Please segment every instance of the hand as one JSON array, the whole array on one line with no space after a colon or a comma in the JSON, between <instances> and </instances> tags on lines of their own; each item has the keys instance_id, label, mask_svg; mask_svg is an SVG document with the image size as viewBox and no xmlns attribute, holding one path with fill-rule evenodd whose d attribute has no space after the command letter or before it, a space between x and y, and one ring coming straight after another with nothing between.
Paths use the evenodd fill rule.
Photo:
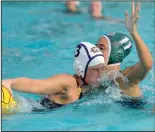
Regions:
<instances>
[{"instance_id":1,"label":"hand","mask_svg":"<svg viewBox=\"0 0 155 132\"><path fill-rule=\"evenodd\" d=\"M11 83L10 82L6 80L2 80L2 86L4 86L7 90L8 88L8 90L13 96L13 93L11 87Z\"/></svg>"},{"instance_id":2,"label":"hand","mask_svg":"<svg viewBox=\"0 0 155 132\"><path fill-rule=\"evenodd\" d=\"M130 33L133 33L137 31L137 25L136 25L139 18L140 3L139 2L135 8L134 1L132 1L132 10L130 16L127 11L126 13L125 11L125 23L126 27Z\"/></svg>"}]
</instances>

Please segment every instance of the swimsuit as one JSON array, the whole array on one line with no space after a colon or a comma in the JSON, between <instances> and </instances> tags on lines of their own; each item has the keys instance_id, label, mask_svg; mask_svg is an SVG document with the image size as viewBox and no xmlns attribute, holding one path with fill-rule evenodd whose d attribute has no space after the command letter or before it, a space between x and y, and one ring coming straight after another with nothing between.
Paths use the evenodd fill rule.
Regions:
<instances>
[{"instance_id":1,"label":"swimsuit","mask_svg":"<svg viewBox=\"0 0 155 132\"><path fill-rule=\"evenodd\" d=\"M44 107L48 109L52 109L59 108L66 105L67 104L61 104L55 103L55 102L50 100L48 97L45 97L38 102ZM82 96L82 92L79 97L79 99L81 99L83 95Z\"/></svg>"},{"instance_id":2,"label":"swimsuit","mask_svg":"<svg viewBox=\"0 0 155 132\"><path fill-rule=\"evenodd\" d=\"M122 97L122 101L116 101L116 103L120 103L121 105L126 107L131 108L137 109L144 108L144 104L145 105L148 103L141 97L133 97L126 95L122 93L121 92L122 96L121 99Z\"/></svg>"},{"instance_id":3,"label":"swimsuit","mask_svg":"<svg viewBox=\"0 0 155 132\"><path fill-rule=\"evenodd\" d=\"M42 106L48 109L52 109L59 108L66 105L67 104L61 104L55 103L55 102L50 100L47 96L45 96L40 100L38 101ZM79 98L80 100L83 96L83 93L81 92L81 88L79 87L77 88L80 90L80 94ZM77 84L78 87L79 85L79 83L78 83L76 75L72 75L75 77ZM33 111L38 111L38 109L34 108Z\"/></svg>"}]
</instances>

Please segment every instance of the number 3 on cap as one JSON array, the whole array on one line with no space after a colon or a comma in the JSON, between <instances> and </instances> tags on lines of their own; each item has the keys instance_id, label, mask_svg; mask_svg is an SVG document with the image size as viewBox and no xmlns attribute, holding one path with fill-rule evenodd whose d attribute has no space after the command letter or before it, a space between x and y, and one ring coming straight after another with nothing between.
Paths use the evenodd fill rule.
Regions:
<instances>
[{"instance_id":1,"label":"number 3 on cap","mask_svg":"<svg viewBox=\"0 0 155 132\"><path fill-rule=\"evenodd\" d=\"M81 46L79 45L78 44L77 49L75 55L75 57L78 57L80 53Z\"/></svg>"}]
</instances>

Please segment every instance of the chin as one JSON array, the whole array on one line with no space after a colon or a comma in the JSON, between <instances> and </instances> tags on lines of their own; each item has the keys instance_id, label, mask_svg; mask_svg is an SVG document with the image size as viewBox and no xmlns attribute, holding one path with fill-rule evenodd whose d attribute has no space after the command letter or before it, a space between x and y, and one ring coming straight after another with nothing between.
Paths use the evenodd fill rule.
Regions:
<instances>
[{"instance_id":1,"label":"chin","mask_svg":"<svg viewBox=\"0 0 155 132\"><path fill-rule=\"evenodd\" d=\"M94 80L90 82L89 85L93 85L97 84L97 81L94 81Z\"/></svg>"},{"instance_id":2,"label":"chin","mask_svg":"<svg viewBox=\"0 0 155 132\"><path fill-rule=\"evenodd\" d=\"M97 82L89 85L93 88L99 87L99 83L98 84Z\"/></svg>"}]
</instances>

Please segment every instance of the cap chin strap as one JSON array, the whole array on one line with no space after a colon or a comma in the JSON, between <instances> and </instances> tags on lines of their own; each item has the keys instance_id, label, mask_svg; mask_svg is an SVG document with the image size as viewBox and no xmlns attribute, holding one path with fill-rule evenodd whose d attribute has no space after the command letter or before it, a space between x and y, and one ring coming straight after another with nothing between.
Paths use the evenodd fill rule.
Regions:
<instances>
[{"instance_id":1,"label":"cap chin strap","mask_svg":"<svg viewBox=\"0 0 155 132\"><path fill-rule=\"evenodd\" d=\"M83 82L82 86L87 85L89 84L84 80L86 79L81 77L81 79Z\"/></svg>"},{"instance_id":2,"label":"cap chin strap","mask_svg":"<svg viewBox=\"0 0 155 132\"><path fill-rule=\"evenodd\" d=\"M105 37L108 42L108 48L109 46L108 51L109 49L108 54L108 55L107 59L106 64L108 64L111 52L111 44L109 38L105 35L101 35L104 37ZM104 54L104 53L103 52L103 54Z\"/></svg>"}]
</instances>

